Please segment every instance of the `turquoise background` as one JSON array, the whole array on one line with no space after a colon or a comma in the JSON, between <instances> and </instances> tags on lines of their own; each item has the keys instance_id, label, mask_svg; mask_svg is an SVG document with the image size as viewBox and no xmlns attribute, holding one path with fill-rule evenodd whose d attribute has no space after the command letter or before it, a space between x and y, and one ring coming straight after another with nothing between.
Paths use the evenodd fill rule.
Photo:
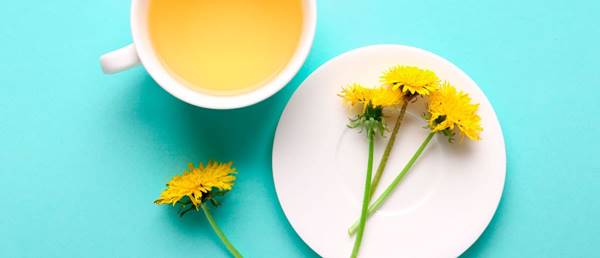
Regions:
<instances>
[{"instance_id":1,"label":"turquoise background","mask_svg":"<svg viewBox=\"0 0 600 258\"><path fill-rule=\"evenodd\" d=\"M207 110L188 105L167 94L140 67L114 76L105 76L100 72L98 57L105 52L129 43L129 1L117 0L85 1L51 1L2 1L0 9L0 197L0 257L227 257L226 252L200 213L178 219L175 209L155 206L152 202L169 179L184 168L188 161L233 160L240 172L236 189L224 198L224 205L214 212L217 221L241 251L249 257L317 257L294 232L284 216L276 198L271 173L271 148L275 127L287 100L305 77L329 59L351 49L376 43L398 43L424 48L447 58L467 72L482 88L494 106L502 125L507 147L507 175L504 195L493 221L479 240L466 252L465 257L596 257L600 238L600 166L598 160L600 97L600 1L520 1L516 0L494 1L460 0L450 1L319 1L318 27L312 51L298 75L284 90L260 104L240 110L220 111Z\"/></svg>"}]
</instances>

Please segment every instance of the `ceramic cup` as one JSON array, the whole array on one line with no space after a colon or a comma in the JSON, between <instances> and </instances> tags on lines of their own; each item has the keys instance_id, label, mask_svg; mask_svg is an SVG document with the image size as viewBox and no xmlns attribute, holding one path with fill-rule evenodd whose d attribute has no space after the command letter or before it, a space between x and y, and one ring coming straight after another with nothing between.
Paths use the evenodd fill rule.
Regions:
<instances>
[{"instance_id":1,"label":"ceramic cup","mask_svg":"<svg viewBox=\"0 0 600 258\"><path fill-rule=\"evenodd\" d=\"M271 96L284 87L298 71L304 62L311 48L314 36L316 24L316 0L303 0L304 20L302 34L296 51L284 69L268 82L252 91L236 95L221 96L204 93L190 89L177 80L165 69L154 52L149 38L147 17L150 0L133 0L131 10L131 28L133 43L120 49L107 53L100 57L100 63L104 73L110 74L123 71L141 63L154 80L164 89L172 95L183 101L196 106L214 109L233 109L248 106L261 101Z\"/></svg>"}]
</instances>

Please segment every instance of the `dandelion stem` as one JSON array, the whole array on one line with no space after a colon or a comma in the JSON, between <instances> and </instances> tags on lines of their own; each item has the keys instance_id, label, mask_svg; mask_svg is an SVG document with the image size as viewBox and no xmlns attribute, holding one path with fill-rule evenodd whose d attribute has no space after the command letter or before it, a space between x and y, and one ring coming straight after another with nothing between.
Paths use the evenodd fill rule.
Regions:
<instances>
[{"instance_id":1,"label":"dandelion stem","mask_svg":"<svg viewBox=\"0 0 600 258\"><path fill-rule=\"evenodd\" d=\"M394 127L382 156L379 164L372 181L371 188L369 196L369 201L371 200L378 186L379 182L387 164L391 151L396 139L397 134L404 118L409 101L406 97L399 114L396 120Z\"/></svg>"},{"instance_id":2,"label":"dandelion stem","mask_svg":"<svg viewBox=\"0 0 600 258\"><path fill-rule=\"evenodd\" d=\"M392 182L376 200L369 206L368 210L367 217L369 217L378 209L394 190L422 153L425 148L429 143L435 134L435 132L431 132L425 139L402 170L396 177ZM348 231L349 235L352 235L356 232L357 228L360 230L360 225L363 224L363 218L361 215L360 223L357 221L350 227Z\"/></svg>"},{"instance_id":3,"label":"dandelion stem","mask_svg":"<svg viewBox=\"0 0 600 258\"><path fill-rule=\"evenodd\" d=\"M242 256L236 249L228 240L216 223L208 208L206 204L202 204L201 207L204 213L212 228L224 244L233 257L237 258L241 258Z\"/></svg>"},{"instance_id":4,"label":"dandelion stem","mask_svg":"<svg viewBox=\"0 0 600 258\"><path fill-rule=\"evenodd\" d=\"M373 129L369 128L368 132L369 149L368 160L367 171L365 179L365 185L362 204L360 220L360 224L358 228L358 232L354 244L351 257L353 258L357 257L361 244L364 232L367 215L367 210L368 210L371 181L373 165L374 138L375 133Z\"/></svg>"}]
</instances>

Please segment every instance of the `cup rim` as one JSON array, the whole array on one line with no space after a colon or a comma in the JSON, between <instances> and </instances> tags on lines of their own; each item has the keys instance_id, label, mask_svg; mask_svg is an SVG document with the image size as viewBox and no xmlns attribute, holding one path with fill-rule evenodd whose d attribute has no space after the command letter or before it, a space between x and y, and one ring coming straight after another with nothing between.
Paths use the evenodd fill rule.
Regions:
<instances>
[{"instance_id":1,"label":"cup rim","mask_svg":"<svg viewBox=\"0 0 600 258\"><path fill-rule=\"evenodd\" d=\"M316 0L303 0L304 16L302 31L298 46L294 54L284 68L284 69L263 85L253 90L239 94L231 95L213 95L190 89L167 72L156 56L149 40L147 29L147 9L149 0L132 0L131 13L131 30L133 41L142 64L153 79L166 91L180 100L199 107L214 109L233 109L245 107L255 104L268 98L283 88L298 73L309 53L313 43L316 27Z\"/></svg>"}]
</instances>

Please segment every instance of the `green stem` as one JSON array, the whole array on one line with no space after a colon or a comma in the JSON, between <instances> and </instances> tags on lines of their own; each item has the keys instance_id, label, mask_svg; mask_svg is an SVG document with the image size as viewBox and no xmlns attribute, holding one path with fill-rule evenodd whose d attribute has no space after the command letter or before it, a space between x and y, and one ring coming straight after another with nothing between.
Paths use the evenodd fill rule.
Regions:
<instances>
[{"instance_id":1,"label":"green stem","mask_svg":"<svg viewBox=\"0 0 600 258\"><path fill-rule=\"evenodd\" d=\"M371 200L377 188L386 166L393 146L395 142L397 134L402 123L409 101L410 100L406 99L403 104L401 108L400 112L396 120L394 127L382 156L379 164L372 181L371 188L369 196L369 201Z\"/></svg>"},{"instance_id":2,"label":"green stem","mask_svg":"<svg viewBox=\"0 0 600 258\"><path fill-rule=\"evenodd\" d=\"M204 213L212 228L224 244L233 257L237 258L241 258L242 256L236 249L228 240L216 223L209 210L206 204L202 204L201 207Z\"/></svg>"},{"instance_id":3,"label":"green stem","mask_svg":"<svg viewBox=\"0 0 600 258\"><path fill-rule=\"evenodd\" d=\"M383 203L395 189L400 182L406 174L414 164L415 162L432 139L436 132L431 132L422 143L406 165L400 173L396 177L393 181L377 199L369 206L367 216L370 217ZM350 227L348 231L349 235L353 235L356 231L359 226L358 221ZM361 225L363 219L361 216Z\"/></svg>"},{"instance_id":4,"label":"green stem","mask_svg":"<svg viewBox=\"0 0 600 258\"><path fill-rule=\"evenodd\" d=\"M369 129L367 133L368 133L369 143L369 151L368 158L367 173L365 179L365 185L362 204L360 220L360 224L358 228L358 232L354 244L351 257L356 258L358 254L361 244L364 232L365 225L367 217L367 213L369 202L369 196L371 184L372 171L373 165L374 137L374 133L373 129Z\"/></svg>"}]
</instances>

